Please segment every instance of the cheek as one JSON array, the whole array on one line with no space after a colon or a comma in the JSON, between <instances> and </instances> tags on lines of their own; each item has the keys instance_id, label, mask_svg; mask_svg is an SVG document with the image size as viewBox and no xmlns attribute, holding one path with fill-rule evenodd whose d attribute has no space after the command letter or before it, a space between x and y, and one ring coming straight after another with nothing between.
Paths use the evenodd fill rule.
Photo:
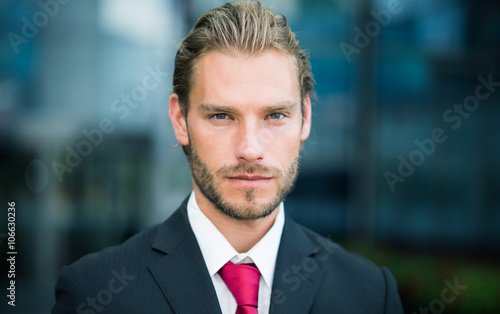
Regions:
<instances>
[{"instance_id":1,"label":"cheek","mask_svg":"<svg viewBox=\"0 0 500 314\"><path fill-rule=\"evenodd\" d=\"M272 137L272 139L267 144L267 149L271 154L277 162L278 162L285 168L292 162L294 161L299 151L300 145L300 132L295 130L290 131L289 129L287 130L283 130L280 132L275 132Z\"/></svg>"},{"instance_id":2,"label":"cheek","mask_svg":"<svg viewBox=\"0 0 500 314\"><path fill-rule=\"evenodd\" d=\"M212 128L203 128L199 123L197 127L189 127L190 140L192 145L196 150L201 160L207 164L211 169L215 168L222 163L228 158L229 149L231 145L230 143L230 139L227 132L217 132Z\"/></svg>"}]
</instances>

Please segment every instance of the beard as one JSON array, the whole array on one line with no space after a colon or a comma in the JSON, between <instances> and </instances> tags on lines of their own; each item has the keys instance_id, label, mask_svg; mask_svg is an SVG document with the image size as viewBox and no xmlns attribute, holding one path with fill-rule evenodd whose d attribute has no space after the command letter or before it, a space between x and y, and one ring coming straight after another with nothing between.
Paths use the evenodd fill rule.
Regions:
<instances>
[{"instance_id":1,"label":"beard","mask_svg":"<svg viewBox=\"0 0 500 314\"><path fill-rule=\"evenodd\" d=\"M260 219L269 216L278 206L281 202L292 189L298 173L301 147L291 164L283 171L258 164L252 164L242 163L232 166L226 166L214 171L200 158L190 138L189 145L184 147L191 169L194 181L204 196L223 214L231 218L242 221L251 221ZM257 202L257 195L260 190L259 188L246 188L241 190L244 194L244 199L239 201L230 201L223 193L220 189L221 183L221 178L228 177L233 177L244 173L260 175L267 177L272 177L277 180L278 189L276 193L262 202Z\"/></svg>"}]
</instances>

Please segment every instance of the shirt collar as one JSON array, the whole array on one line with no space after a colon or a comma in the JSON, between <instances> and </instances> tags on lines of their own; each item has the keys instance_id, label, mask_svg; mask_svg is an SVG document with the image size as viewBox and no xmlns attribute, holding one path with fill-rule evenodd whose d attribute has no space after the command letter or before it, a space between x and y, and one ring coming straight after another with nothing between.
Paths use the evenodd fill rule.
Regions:
<instances>
[{"instance_id":1,"label":"shirt collar","mask_svg":"<svg viewBox=\"0 0 500 314\"><path fill-rule=\"evenodd\" d=\"M270 229L259 242L252 247L248 252L239 254L209 219L205 215L200 209L196 201L194 190L190 196L187 206L188 219L199 245L210 275L212 277L229 261L236 263L240 263L253 262L259 270L267 286L271 289L274 276L274 271L281 237L285 219L283 202L280 203L274 223Z\"/></svg>"}]
</instances>

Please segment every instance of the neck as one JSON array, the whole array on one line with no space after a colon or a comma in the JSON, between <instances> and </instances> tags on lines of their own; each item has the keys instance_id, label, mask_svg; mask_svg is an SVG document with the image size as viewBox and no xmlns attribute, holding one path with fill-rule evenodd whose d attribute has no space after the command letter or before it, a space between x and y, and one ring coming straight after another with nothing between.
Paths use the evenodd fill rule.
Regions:
<instances>
[{"instance_id":1,"label":"neck","mask_svg":"<svg viewBox=\"0 0 500 314\"><path fill-rule=\"evenodd\" d=\"M232 218L224 214L211 203L201 192L195 185L194 189L197 203L200 209L224 236L235 250L239 253L243 253L247 252L269 231L273 224L278 211L276 209L268 216L257 220L243 221Z\"/></svg>"}]
</instances>

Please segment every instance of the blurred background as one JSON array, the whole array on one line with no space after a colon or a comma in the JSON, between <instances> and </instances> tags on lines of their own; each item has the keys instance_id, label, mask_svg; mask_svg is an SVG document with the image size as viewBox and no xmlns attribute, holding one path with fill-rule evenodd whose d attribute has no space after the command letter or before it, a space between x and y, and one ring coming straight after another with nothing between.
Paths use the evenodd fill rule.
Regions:
<instances>
[{"instance_id":1,"label":"blurred background","mask_svg":"<svg viewBox=\"0 0 500 314\"><path fill-rule=\"evenodd\" d=\"M309 50L318 96L314 106L312 137L306 142L297 186L286 201L286 210L301 223L382 265L388 266L397 279L406 314L428 309L432 313L500 313L500 105L500 2L483 0L355 0L262 0L264 4L287 17L303 48ZM54 301L53 290L59 269L86 254L121 242L133 234L167 218L192 189L188 165L180 148L172 149L176 142L168 115L168 100L172 87L173 60L178 44L201 14L224 1L183 0L104 0L100 1L60 0L21 1L5 0L0 1L0 201L1 290L7 289L7 202L16 202L16 308L8 307L6 294L1 294L0 313L48 313ZM454 294L441 294L451 282L467 287Z\"/></svg>"}]
</instances>

